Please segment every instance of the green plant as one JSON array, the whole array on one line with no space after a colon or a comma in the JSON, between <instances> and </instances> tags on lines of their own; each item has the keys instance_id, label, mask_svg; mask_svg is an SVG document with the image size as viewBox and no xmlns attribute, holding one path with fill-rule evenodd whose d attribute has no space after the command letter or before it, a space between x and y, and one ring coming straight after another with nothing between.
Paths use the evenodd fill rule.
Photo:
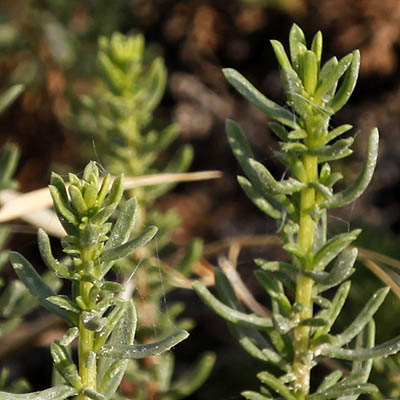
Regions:
<instances>
[{"instance_id":1,"label":"green plant","mask_svg":"<svg viewBox=\"0 0 400 400\"><path fill-rule=\"evenodd\" d=\"M107 175L100 181L98 167L91 161L85 168L82 179L70 173L68 186L58 174L52 173L50 191L58 217L67 234L62 241L63 250L70 258L70 262L60 262L53 257L48 235L42 230L38 231L39 249L44 262L58 277L71 282L71 296L56 295L38 274L28 260L15 251L10 254L11 263L20 279L47 310L59 316L69 324L70 328L62 339L54 342L50 348L55 368L59 375L58 384L46 391L18 395L0 392L0 400L34 399L41 400L47 399L60 400L75 396L80 400L113 398L126 369L128 358L138 359L161 353L188 337L187 331L180 331L157 343L141 345L133 344L136 330L136 314L133 302L118 296L126 289L120 284L105 278L117 260L130 254L150 241L158 230L151 225L133 239L129 238L137 220L137 203L135 199L127 200L115 222L107 222L116 210L122 196L122 175L111 182L111 176ZM78 365L71 359L70 346L76 338L78 342Z\"/></svg>"},{"instance_id":2,"label":"green plant","mask_svg":"<svg viewBox=\"0 0 400 400\"><path fill-rule=\"evenodd\" d=\"M359 51L355 51L339 60L335 56L322 65L322 34L316 33L309 50L303 31L295 24L289 34L290 60L280 42L273 40L271 44L280 65L284 87L290 109L285 108L264 97L256 88L234 69L224 69L224 75L237 91L271 118L270 127L280 140L280 151L274 153L290 174L288 178L277 181L265 167L255 159L250 145L238 124L228 119L226 124L228 139L234 154L247 177L238 176L239 183L250 199L265 213L275 220L284 243L283 248L289 256L289 262L260 260L254 260L261 269L255 270L255 277L271 298L272 317L268 318L254 314L246 314L226 276L219 270L215 270L216 286L221 302L199 281L193 285L202 299L229 323L230 328L241 344L251 355L265 362L271 369L259 373L258 377L263 384L259 392L247 391L242 394L245 398L255 400L282 398L290 400L356 399L362 393L377 391L374 385L367 383L373 359L395 353L400 349L400 337L374 347L375 328L373 317L388 292L388 288L379 289L372 297L351 324L340 334L332 334L332 326L339 315L350 289L349 277L354 270L353 266L357 255L357 249L348 247L360 233L359 229L327 238L327 210L348 204L360 196L369 184L375 167L378 151L378 129L373 129L369 137L366 162L357 180L344 190L334 193L333 186L342 178L342 174L331 170L330 162L350 156L353 137L338 139L353 127L347 124L332 128L330 118L345 105L354 89L358 75L360 59ZM311 369L320 362L322 356L352 361L352 371L347 377L337 370L326 377L312 395L310 391ZM326 291L338 287L333 297ZM354 347L347 346L354 341Z\"/></svg>"},{"instance_id":3,"label":"green plant","mask_svg":"<svg viewBox=\"0 0 400 400\"><path fill-rule=\"evenodd\" d=\"M165 161L165 152L178 135L178 127L173 124L163 126L153 115L161 100L167 83L167 70L161 57L150 60L143 35L139 34L131 36L115 33L110 38L104 37L99 38L98 56L100 75L99 83L93 94L82 97L83 109L74 116L73 121L85 135L95 143L96 151L105 168L113 174L123 173L128 176L143 176L161 172L166 173L185 172L189 167L193 157L193 148L189 145L182 146L169 161ZM139 324L137 339L145 343L154 335L154 325L157 329L156 336L165 336L174 325L182 329L191 329L193 321L178 318L184 309L184 305L176 302L168 304L164 313L159 311L167 293L174 289L169 276L164 272L166 264L161 258L167 246L171 254L171 232L179 225L180 219L175 211L160 212L153 207L155 200L170 190L174 184L162 184L156 186L138 187L128 190L128 197L136 196L140 208L141 221L148 225L155 224L159 227L156 244L147 248L147 255L143 261L143 254L125 259L123 263L119 263L119 272L125 282L130 282L131 273L136 270L135 290L133 294L138 311ZM213 367L215 356L210 353L203 354L200 359L181 379L173 380L174 359L172 354L166 353L142 365L133 361L128 365L127 376L135 388L135 398L146 400L156 396L161 399L172 400L188 396L204 382ZM202 251L202 241L197 239L191 243L184 258L174 270L187 278Z\"/></svg>"}]
</instances>

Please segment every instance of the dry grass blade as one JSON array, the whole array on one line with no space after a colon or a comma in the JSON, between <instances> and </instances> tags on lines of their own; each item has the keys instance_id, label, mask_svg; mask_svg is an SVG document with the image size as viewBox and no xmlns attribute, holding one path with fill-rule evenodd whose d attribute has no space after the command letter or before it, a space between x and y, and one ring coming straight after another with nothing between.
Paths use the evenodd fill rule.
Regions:
<instances>
[{"instance_id":1,"label":"dry grass blade","mask_svg":"<svg viewBox=\"0 0 400 400\"><path fill-rule=\"evenodd\" d=\"M35 218L34 214L39 210L52 206L52 200L47 187L23 194L13 190L4 190L0 192L0 203L2 207L0 210L0 222L4 222L18 218L24 219L36 225L48 229L43 224L31 221L32 217L34 221L42 219L40 215ZM155 174L150 176L128 177L124 178L124 189L126 190L141 186L150 186L159 184L163 184L175 182L185 182L203 180L215 179L222 176L221 171L200 171L202 172L171 174L172 173L162 174ZM65 234L55 227L54 235L61 236ZM50 216L46 218L47 221L51 220Z\"/></svg>"},{"instance_id":2,"label":"dry grass blade","mask_svg":"<svg viewBox=\"0 0 400 400\"><path fill-rule=\"evenodd\" d=\"M391 267L398 269L400 269L400 261L394 258L375 252L375 251L359 248L359 258L366 258L371 260L371 259L385 264Z\"/></svg>"},{"instance_id":3,"label":"dry grass blade","mask_svg":"<svg viewBox=\"0 0 400 400\"><path fill-rule=\"evenodd\" d=\"M271 317L271 312L257 301L251 293L243 282L235 267L229 261L226 257L222 256L218 258L218 263L221 268L224 272L234 289L238 297L250 310L259 315L266 317Z\"/></svg>"},{"instance_id":4,"label":"dry grass blade","mask_svg":"<svg viewBox=\"0 0 400 400\"><path fill-rule=\"evenodd\" d=\"M400 288L398 284L394 281L388 273L387 273L379 266L374 262L369 259L367 259L363 257L361 257L361 259L365 266L369 269L382 280L385 284L389 286L394 293L400 298Z\"/></svg>"}]
</instances>

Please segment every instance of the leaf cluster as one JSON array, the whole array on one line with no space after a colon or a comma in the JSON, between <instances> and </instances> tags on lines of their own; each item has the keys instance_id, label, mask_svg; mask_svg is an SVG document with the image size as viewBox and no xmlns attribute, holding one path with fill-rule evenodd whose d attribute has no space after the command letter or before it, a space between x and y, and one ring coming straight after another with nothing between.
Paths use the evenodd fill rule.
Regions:
<instances>
[{"instance_id":1,"label":"leaf cluster","mask_svg":"<svg viewBox=\"0 0 400 400\"><path fill-rule=\"evenodd\" d=\"M308 48L304 34L297 25L293 25L289 35L290 57L280 42L271 40L272 46L280 66L283 84L289 108L281 106L267 98L237 71L228 68L223 71L226 78L238 92L270 118L269 127L279 140L280 150L275 153L289 173L289 178L276 180L266 167L255 159L251 146L239 125L230 119L226 122L229 145L246 176L238 176L238 182L252 202L267 215L276 220L289 261L254 260L259 268L253 274L271 299L272 317L266 317L247 313L239 301L230 282L221 270L214 271L219 300L202 284L196 281L194 288L205 303L228 322L232 333L251 355L266 364L268 370L258 373L262 385L259 392L248 391L243 393L244 397L251 400L282 399L356 399L362 393L369 393L377 390L375 386L367 383L373 359L395 353L400 349L400 337L374 347L375 328L373 316L388 293L388 288L378 289L350 325L342 333L332 334L331 329L341 312L350 289L349 277L353 272L358 249L348 247L362 231L358 229L327 238L327 210L349 204L362 194L371 180L376 163L378 151L378 129L373 129L370 133L366 160L359 176L353 184L335 194L334 185L343 178L342 174L332 171L331 162L347 157L352 153L353 136L343 137L353 126L347 124L332 128L330 118L345 105L354 89L358 75L360 60L359 52L355 51L339 60L335 56L323 64L322 59L322 35L318 31ZM344 377L338 370L327 376L314 393L309 394L310 370L321 361L321 356L353 361L350 375ZM336 293L331 297L333 287Z\"/></svg>"}]
</instances>

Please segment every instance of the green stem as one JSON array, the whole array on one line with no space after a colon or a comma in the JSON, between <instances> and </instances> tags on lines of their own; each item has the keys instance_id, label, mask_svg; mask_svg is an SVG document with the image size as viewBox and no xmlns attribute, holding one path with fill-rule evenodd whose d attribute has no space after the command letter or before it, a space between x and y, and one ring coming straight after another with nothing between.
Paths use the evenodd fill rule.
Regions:
<instances>
[{"instance_id":1,"label":"green stem","mask_svg":"<svg viewBox=\"0 0 400 400\"><path fill-rule=\"evenodd\" d=\"M94 345L94 332L86 329L83 323L83 316L81 312L79 320L79 341L78 348L79 372L82 382L83 388L96 390L97 382L97 375L96 360L90 357L93 351ZM79 283L80 285L79 291L82 299L85 304L89 304L89 294L92 287L92 283L85 281ZM87 262L91 259L91 251L82 251L81 255L84 267L90 264ZM82 394L78 396L78 400L91 400Z\"/></svg>"},{"instance_id":2,"label":"green stem","mask_svg":"<svg viewBox=\"0 0 400 400\"><path fill-rule=\"evenodd\" d=\"M298 326L294 331L294 342L295 356L293 366L295 377L294 388L299 399L305 399L309 392L311 365L307 358L309 348L310 326ZM315 204L315 189L308 187L301 191L299 231L298 238L298 243L306 256L303 270L309 270L313 268L311 263L314 244L315 224L311 214ZM313 280L299 273L297 281L296 292L296 302L302 305L302 310L299 314L300 322L313 316L312 299ZM316 181L318 176L318 165L316 156L305 155L303 161L307 176L307 183Z\"/></svg>"}]
</instances>

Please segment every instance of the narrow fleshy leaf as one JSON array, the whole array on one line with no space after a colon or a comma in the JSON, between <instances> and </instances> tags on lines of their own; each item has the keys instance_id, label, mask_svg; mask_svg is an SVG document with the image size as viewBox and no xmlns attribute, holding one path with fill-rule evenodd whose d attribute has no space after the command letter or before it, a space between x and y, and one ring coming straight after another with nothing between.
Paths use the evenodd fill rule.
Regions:
<instances>
[{"instance_id":1,"label":"narrow fleshy leaf","mask_svg":"<svg viewBox=\"0 0 400 400\"><path fill-rule=\"evenodd\" d=\"M176 399L188 397L190 395L203 385L203 384L209 376L213 367L215 363L216 358L214 353L205 353L194 365L190 370L181 376L178 380L173 383L169 392L168 393L172 397Z\"/></svg>"},{"instance_id":2,"label":"narrow fleshy leaf","mask_svg":"<svg viewBox=\"0 0 400 400\"><path fill-rule=\"evenodd\" d=\"M364 192L371 180L375 169L378 154L379 136L378 130L375 127L371 132L368 143L367 156L364 166L359 176L353 184L343 191L336 194L328 201L321 205L326 208L333 208L345 206L355 200Z\"/></svg>"},{"instance_id":3,"label":"narrow fleshy leaf","mask_svg":"<svg viewBox=\"0 0 400 400\"><path fill-rule=\"evenodd\" d=\"M56 305L63 309L76 313L80 313L81 309L73 302L67 296L59 295L57 296L51 296L46 299L51 303Z\"/></svg>"},{"instance_id":4,"label":"narrow fleshy leaf","mask_svg":"<svg viewBox=\"0 0 400 400\"><path fill-rule=\"evenodd\" d=\"M310 155L318 156L318 160L320 163L324 162L337 160L348 156L353 153L349 147L354 143L354 138L350 137L349 138L337 140L334 144L330 145L326 145L322 147L313 149L307 151Z\"/></svg>"},{"instance_id":5,"label":"narrow fleshy leaf","mask_svg":"<svg viewBox=\"0 0 400 400\"><path fill-rule=\"evenodd\" d=\"M0 400L63 400L78 394L78 390L68 385L61 385L42 391L35 392L31 393L21 394L14 394L10 393L0 392Z\"/></svg>"},{"instance_id":6,"label":"narrow fleshy leaf","mask_svg":"<svg viewBox=\"0 0 400 400\"><path fill-rule=\"evenodd\" d=\"M53 186L54 185L49 185L49 190L52 197L55 209L57 214L60 221L67 233L72 235L77 233L77 229L78 221L76 217L70 207L67 200L65 200L63 192L60 192L57 187Z\"/></svg>"},{"instance_id":7,"label":"narrow fleshy leaf","mask_svg":"<svg viewBox=\"0 0 400 400\"><path fill-rule=\"evenodd\" d=\"M343 124L332 130L328 132L328 134L324 137L324 141L322 144L324 145L337 137L342 135L347 132L353 128L353 126L348 124Z\"/></svg>"},{"instance_id":8,"label":"narrow fleshy leaf","mask_svg":"<svg viewBox=\"0 0 400 400\"><path fill-rule=\"evenodd\" d=\"M107 357L129 359L139 359L148 357L156 355L169 350L176 345L187 338L189 336L188 332L182 330L160 341L154 343L141 345L118 345L104 346L99 352L100 355Z\"/></svg>"},{"instance_id":9,"label":"narrow fleshy leaf","mask_svg":"<svg viewBox=\"0 0 400 400\"><path fill-rule=\"evenodd\" d=\"M86 214L88 209L88 208L83 197L80 189L73 185L70 185L68 188L69 196L70 194L71 203L74 208L79 215L82 216Z\"/></svg>"},{"instance_id":10,"label":"narrow fleshy leaf","mask_svg":"<svg viewBox=\"0 0 400 400\"><path fill-rule=\"evenodd\" d=\"M322 311L322 312L317 315L321 317L326 321L326 325L316 330L316 331L313 337L314 339L322 336L329 333L330 330L336 320L342 309L346 300L350 290L351 284L350 282L345 282L340 286L331 302L331 304L329 308Z\"/></svg>"},{"instance_id":11,"label":"narrow fleshy leaf","mask_svg":"<svg viewBox=\"0 0 400 400\"><path fill-rule=\"evenodd\" d=\"M268 396L265 396L259 393L251 391L246 391L241 393L241 394L245 399L250 400L273 400L273 398Z\"/></svg>"},{"instance_id":12,"label":"narrow fleshy leaf","mask_svg":"<svg viewBox=\"0 0 400 400\"><path fill-rule=\"evenodd\" d=\"M266 214L275 219L282 219L282 213L277 209L264 197L256 191L250 181L244 177L238 176L238 182L246 194L253 203L262 211Z\"/></svg>"},{"instance_id":13,"label":"narrow fleshy leaf","mask_svg":"<svg viewBox=\"0 0 400 400\"><path fill-rule=\"evenodd\" d=\"M106 400L106 397L102 394L97 392L97 391L90 389L85 389L83 390L82 391L82 395L89 398L93 400Z\"/></svg>"},{"instance_id":14,"label":"narrow fleshy leaf","mask_svg":"<svg viewBox=\"0 0 400 400\"><path fill-rule=\"evenodd\" d=\"M138 97L139 107L145 107L147 110L152 111L157 107L164 93L167 79L167 73L166 68L162 59L160 58L156 58L151 65L144 79L144 83L147 89L142 91L143 94Z\"/></svg>"},{"instance_id":15,"label":"narrow fleshy leaf","mask_svg":"<svg viewBox=\"0 0 400 400\"><path fill-rule=\"evenodd\" d=\"M279 354L275 351L271 343L256 329L250 326L241 326L237 324L230 323L229 326L232 333L247 352L254 357L265 362L271 363L285 371L289 370L289 364L284 360L282 355L288 354L289 350L281 348ZM220 297L225 304L235 310L240 312L244 312L244 308L239 301L236 296L233 288L225 274L218 267L215 271L215 278L217 290Z\"/></svg>"},{"instance_id":16,"label":"narrow fleshy leaf","mask_svg":"<svg viewBox=\"0 0 400 400\"><path fill-rule=\"evenodd\" d=\"M338 346L340 347L350 342L353 338L359 334L372 318L383 302L385 298L389 292L390 288L386 287L378 290L374 293L365 305L361 312L357 316L350 325L344 332L340 334L335 336L335 340Z\"/></svg>"},{"instance_id":17,"label":"narrow fleshy leaf","mask_svg":"<svg viewBox=\"0 0 400 400\"><path fill-rule=\"evenodd\" d=\"M286 386L278 379L273 376L273 375L266 371L263 371L257 375L260 381L267 385L280 395L287 400L297 400L296 396L294 396Z\"/></svg>"},{"instance_id":18,"label":"narrow fleshy leaf","mask_svg":"<svg viewBox=\"0 0 400 400\"><path fill-rule=\"evenodd\" d=\"M56 295L51 288L47 285L29 262L28 260L18 253L14 252L10 252L10 259L15 271L20 279L35 297L38 297L39 301L47 310L60 316L61 318L69 323L70 319L65 310L47 300L48 297Z\"/></svg>"},{"instance_id":19,"label":"narrow fleshy leaf","mask_svg":"<svg viewBox=\"0 0 400 400\"><path fill-rule=\"evenodd\" d=\"M326 80L328 76L332 74L336 67L338 63L337 57L333 57L327 61L323 66L320 71L319 78L319 85L320 85ZM331 90L327 92L323 98L321 100L323 105L331 104L330 103L335 93L336 88L338 84L334 84L331 89Z\"/></svg>"},{"instance_id":20,"label":"narrow fleshy leaf","mask_svg":"<svg viewBox=\"0 0 400 400\"><path fill-rule=\"evenodd\" d=\"M353 266L358 255L358 251L357 248L347 249L341 252L338 256L330 272L316 272L308 271L304 273L313 279L318 283L317 290L319 292L326 290L339 284L349 277L354 271Z\"/></svg>"},{"instance_id":21,"label":"narrow fleshy leaf","mask_svg":"<svg viewBox=\"0 0 400 400\"><path fill-rule=\"evenodd\" d=\"M120 212L117 220L113 227L109 238L104 247L104 251L110 249L125 243L128 239L135 226L138 215L138 204L136 198L130 198L124 205Z\"/></svg>"},{"instance_id":22,"label":"narrow fleshy leaf","mask_svg":"<svg viewBox=\"0 0 400 400\"><path fill-rule=\"evenodd\" d=\"M115 247L110 248L107 250L105 250L101 256L100 261L105 263L119 259L125 257L135 251L139 248L145 245L154 237L157 232L158 228L154 226L149 226L137 237L125 243Z\"/></svg>"},{"instance_id":23,"label":"narrow fleshy leaf","mask_svg":"<svg viewBox=\"0 0 400 400\"><path fill-rule=\"evenodd\" d=\"M289 111L267 98L260 92L246 79L238 72L233 69L228 68L223 70L225 77L240 94L262 111L272 118L293 129L297 129L298 125L296 120L296 116Z\"/></svg>"},{"instance_id":24,"label":"narrow fleshy leaf","mask_svg":"<svg viewBox=\"0 0 400 400\"><path fill-rule=\"evenodd\" d=\"M106 357L102 357L99 361L98 376L98 389L104 395L107 400L113 396L118 388L127 368L128 362L129 361ZM119 322L113 332L109 342L109 346L120 345L133 345L136 329L137 319L136 312L133 301L129 301L123 309L124 311L123 315L120 317Z\"/></svg>"},{"instance_id":25,"label":"narrow fleshy leaf","mask_svg":"<svg viewBox=\"0 0 400 400\"><path fill-rule=\"evenodd\" d=\"M194 266L200 258L202 254L203 250L203 240L195 238L189 245L186 251L186 253L183 259L177 268L184 276L189 276L192 271Z\"/></svg>"},{"instance_id":26,"label":"narrow fleshy leaf","mask_svg":"<svg viewBox=\"0 0 400 400\"><path fill-rule=\"evenodd\" d=\"M300 27L296 24L293 24L290 30L289 37L290 55L292 63L297 73L300 73L300 64L299 57L303 54L306 49L306 41L304 33Z\"/></svg>"},{"instance_id":27,"label":"narrow fleshy leaf","mask_svg":"<svg viewBox=\"0 0 400 400\"><path fill-rule=\"evenodd\" d=\"M314 271L323 271L328 264L340 253L350 244L357 238L361 231L359 228L350 232L337 235L332 238L326 242L324 246L315 254L314 259Z\"/></svg>"},{"instance_id":28,"label":"narrow fleshy leaf","mask_svg":"<svg viewBox=\"0 0 400 400\"><path fill-rule=\"evenodd\" d=\"M285 180L277 182L265 166L253 159L249 159L249 165L252 169L254 174L258 175L258 181L268 185L269 189L273 192L284 194L292 194L297 192L301 190L305 187L305 184L292 178Z\"/></svg>"},{"instance_id":29,"label":"narrow fleshy leaf","mask_svg":"<svg viewBox=\"0 0 400 400\"><path fill-rule=\"evenodd\" d=\"M316 393L324 392L325 391L334 385L339 381L343 374L343 372L338 370L333 372L326 376L319 386L316 391Z\"/></svg>"},{"instance_id":30,"label":"narrow fleshy leaf","mask_svg":"<svg viewBox=\"0 0 400 400\"><path fill-rule=\"evenodd\" d=\"M311 50L315 53L317 61L318 69L320 68L321 59L322 55L323 39L321 31L318 31L315 35L312 42L311 46Z\"/></svg>"},{"instance_id":31,"label":"narrow fleshy leaf","mask_svg":"<svg viewBox=\"0 0 400 400\"><path fill-rule=\"evenodd\" d=\"M341 59L339 62L332 70L324 79L320 84L316 92L314 97L317 102L320 102L324 95L330 91L334 85L336 85L341 76L344 74L349 67L351 63L353 58L353 54L349 54Z\"/></svg>"},{"instance_id":32,"label":"narrow fleshy leaf","mask_svg":"<svg viewBox=\"0 0 400 400\"><path fill-rule=\"evenodd\" d=\"M342 84L335 95L331 105L332 109L336 112L342 108L347 102L354 90L358 77L359 70L360 66L360 53L357 49L351 54L353 55L352 62L350 67L347 71Z\"/></svg>"},{"instance_id":33,"label":"narrow fleshy leaf","mask_svg":"<svg viewBox=\"0 0 400 400\"><path fill-rule=\"evenodd\" d=\"M371 393L378 392L377 386L371 384L362 383L364 384L348 385L341 385L338 387L335 385L331 387L325 391L313 394L308 396L307 399L312 400L321 400L336 399L340 396L346 396L355 395L363 393Z\"/></svg>"},{"instance_id":34,"label":"narrow fleshy leaf","mask_svg":"<svg viewBox=\"0 0 400 400\"><path fill-rule=\"evenodd\" d=\"M250 165L249 160L255 157L245 135L239 125L234 121L228 119L226 122L226 132L228 137L228 141L237 160L254 187L261 195L277 209L285 208L290 215L294 210L293 204L290 201L285 195L281 194L273 195L264 183L265 182L260 181L258 176Z\"/></svg>"},{"instance_id":35,"label":"narrow fleshy leaf","mask_svg":"<svg viewBox=\"0 0 400 400\"><path fill-rule=\"evenodd\" d=\"M317 57L313 51L307 51L304 55L304 68L303 77L304 87L307 92L311 95L313 95L317 85L318 79L318 68Z\"/></svg>"},{"instance_id":36,"label":"narrow fleshy leaf","mask_svg":"<svg viewBox=\"0 0 400 400\"><path fill-rule=\"evenodd\" d=\"M16 170L20 154L18 147L14 144L10 143L6 143L1 149L0 160L0 190L15 187L16 183L11 179Z\"/></svg>"},{"instance_id":37,"label":"narrow fleshy leaf","mask_svg":"<svg viewBox=\"0 0 400 400\"><path fill-rule=\"evenodd\" d=\"M8 107L21 95L25 88L25 86L21 84L17 84L17 85L12 86L5 91L0 97L0 114L4 112L7 107Z\"/></svg>"},{"instance_id":38,"label":"narrow fleshy leaf","mask_svg":"<svg viewBox=\"0 0 400 400\"><path fill-rule=\"evenodd\" d=\"M288 98L288 103L296 112L302 119L306 119L310 113L313 105L305 96L306 92L300 79L292 68L282 68L282 75L285 92Z\"/></svg>"},{"instance_id":39,"label":"narrow fleshy leaf","mask_svg":"<svg viewBox=\"0 0 400 400\"><path fill-rule=\"evenodd\" d=\"M193 283L193 288L196 292L206 304L210 306L216 313L228 321L234 323L243 323L261 329L271 328L273 325L271 319L265 317L261 317L253 314L247 314L233 309L227 306L220 301L214 296L210 292L205 285L198 281Z\"/></svg>"},{"instance_id":40,"label":"narrow fleshy leaf","mask_svg":"<svg viewBox=\"0 0 400 400\"><path fill-rule=\"evenodd\" d=\"M257 280L263 287L268 293L271 298L277 301L279 305L283 312L287 315L291 312L291 304L289 300L285 295L282 283L278 280L274 279L273 273L268 271L258 270L254 272L254 274Z\"/></svg>"},{"instance_id":41,"label":"narrow fleshy leaf","mask_svg":"<svg viewBox=\"0 0 400 400\"><path fill-rule=\"evenodd\" d=\"M67 266L57 260L53 256L50 243L50 240L46 232L41 228L39 228L38 233L38 245L39 249L42 259L48 268L55 273L58 277L63 278L72 278L72 275L69 270Z\"/></svg>"},{"instance_id":42,"label":"narrow fleshy leaf","mask_svg":"<svg viewBox=\"0 0 400 400\"><path fill-rule=\"evenodd\" d=\"M122 197L123 193L123 176L121 175L114 179L114 180L108 195L104 203L104 206L115 204L115 205L119 203Z\"/></svg>"}]
</instances>

